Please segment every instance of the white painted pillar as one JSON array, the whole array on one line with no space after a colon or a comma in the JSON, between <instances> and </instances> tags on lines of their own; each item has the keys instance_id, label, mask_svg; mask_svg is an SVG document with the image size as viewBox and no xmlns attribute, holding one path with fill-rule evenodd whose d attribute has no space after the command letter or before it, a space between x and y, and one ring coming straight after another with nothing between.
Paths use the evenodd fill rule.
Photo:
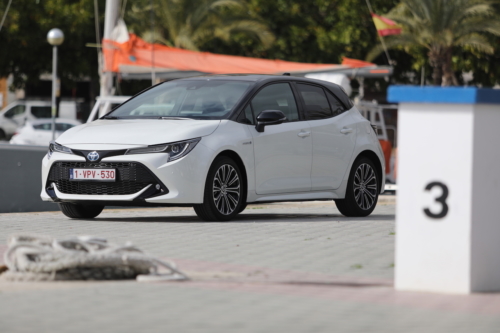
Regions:
<instances>
[{"instance_id":1,"label":"white painted pillar","mask_svg":"<svg viewBox=\"0 0 500 333\"><path fill-rule=\"evenodd\" d=\"M395 289L404 290L461 293L500 291L500 91L491 89L390 86L388 93L388 101L400 103L398 117L398 140L399 156L398 193L396 215Z\"/></svg>"}]
</instances>

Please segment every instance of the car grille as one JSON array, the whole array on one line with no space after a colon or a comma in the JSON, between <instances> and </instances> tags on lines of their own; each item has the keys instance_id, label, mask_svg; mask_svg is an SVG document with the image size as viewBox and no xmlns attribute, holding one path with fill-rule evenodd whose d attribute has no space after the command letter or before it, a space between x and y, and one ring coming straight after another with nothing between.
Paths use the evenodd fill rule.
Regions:
<instances>
[{"instance_id":1,"label":"car grille","mask_svg":"<svg viewBox=\"0 0 500 333\"><path fill-rule=\"evenodd\" d=\"M66 194L108 195L123 195L137 193L149 184L158 183L158 181L144 165L134 162L119 162L115 163L105 162L98 163L76 162L57 162L52 165L49 175L48 183L55 183L59 191ZM73 168L93 168L100 169L109 168L116 169L117 173L117 178L115 182L83 181L69 181L69 169Z\"/></svg>"}]
</instances>

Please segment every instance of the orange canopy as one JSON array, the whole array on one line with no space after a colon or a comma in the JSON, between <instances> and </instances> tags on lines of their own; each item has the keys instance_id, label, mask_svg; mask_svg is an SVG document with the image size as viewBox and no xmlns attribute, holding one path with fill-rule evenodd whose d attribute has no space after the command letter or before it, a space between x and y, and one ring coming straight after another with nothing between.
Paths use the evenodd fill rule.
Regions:
<instances>
[{"instance_id":1,"label":"orange canopy","mask_svg":"<svg viewBox=\"0 0 500 333\"><path fill-rule=\"evenodd\" d=\"M153 58L155 70L176 71L191 71L216 74L224 74L233 73L274 74L286 72L313 72L344 68L353 68L375 66L374 64L352 59L344 58L342 65L302 63L279 60L273 60L216 54L205 52L198 52L171 47L159 44L150 44L133 34L129 34L129 40L123 43L119 43L111 40L104 40L103 49L105 60L105 71L122 72L126 67L146 71L151 70Z\"/></svg>"}]
</instances>

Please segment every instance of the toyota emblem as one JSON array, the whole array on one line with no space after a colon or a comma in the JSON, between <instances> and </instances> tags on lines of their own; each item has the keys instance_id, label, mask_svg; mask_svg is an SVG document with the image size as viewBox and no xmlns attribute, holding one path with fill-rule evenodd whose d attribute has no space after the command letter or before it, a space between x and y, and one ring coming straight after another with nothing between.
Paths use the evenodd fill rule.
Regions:
<instances>
[{"instance_id":1,"label":"toyota emblem","mask_svg":"<svg viewBox=\"0 0 500 333\"><path fill-rule=\"evenodd\" d=\"M87 156L87 159L90 161L97 161L99 159L99 155L96 151L92 151L94 152L90 152Z\"/></svg>"}]
</instances>

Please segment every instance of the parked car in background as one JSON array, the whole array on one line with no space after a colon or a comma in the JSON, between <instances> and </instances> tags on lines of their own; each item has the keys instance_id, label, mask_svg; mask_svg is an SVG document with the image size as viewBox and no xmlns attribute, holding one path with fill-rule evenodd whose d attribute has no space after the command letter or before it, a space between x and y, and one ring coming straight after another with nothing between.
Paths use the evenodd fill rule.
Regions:
<instances>
[{"instance_id":1,"label":"parked car in background","mask_svg":"<svg viewBox=\"0 0 500 333\"><path fill-rule=\"evenodd\" d=\"M15 132L10 141L11 144L31 145L48 146L52 138L52 122L51 118L41 120L29 121L22 127ZM59 137L62 133L71 128L81 124L78 120L66 119L56 118L56 129L55 138Z\"/></svg>"},{"instance_id":2,"label":"parked car in background","mask_svg":"<svg viewBox=\"0 0 500 333\"><path fill-rule=\"evenodd\" d=\"M99 118L99 115L104 115L108 113L112 110L117 107L131 98L131 96L99 96L96 98L96 102L93 107L86 122L88 123L93 121Z\"/></svg>"},{"instance_id":3,"label":"parked car in background","mask_svg":"<svg viewBox=\"0 0 500 333\"><path fill-rule=\"evenodd\" d=\"M19 100L9 105L0 112L0 140L9 139L16 131L20 127L24 126L27 121L33 121L42 118L51 118L51 101L35 100ZM59 105L59 118L76 119L77 111L77 103L73 101L61 101Z\"/></svg>"}]
</instances>

